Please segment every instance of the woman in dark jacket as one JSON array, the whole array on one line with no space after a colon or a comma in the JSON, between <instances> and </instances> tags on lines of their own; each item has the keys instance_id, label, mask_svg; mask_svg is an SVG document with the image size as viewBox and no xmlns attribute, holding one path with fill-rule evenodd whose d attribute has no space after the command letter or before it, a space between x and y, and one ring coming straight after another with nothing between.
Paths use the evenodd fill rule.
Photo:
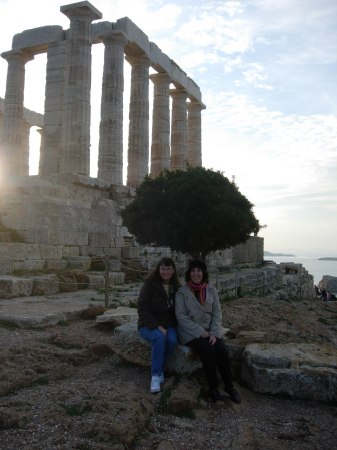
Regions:
<instances>
[{"instance_id":1,"label":"woman in dark jacket","mask_svg":"<svg viewBox=\"0 0 337 450\"><path fill-rule=\"evenodd\" d=\"M153 394L161 391L160 385L164 382L164 369L168 358L172 355L177 343L176 321L174 304L175 294L179 287L179 283L174 262L171 258L162 258L143 284L140 293L138 303L138 327L140 335L151 344L152 350L151 386L150 389Z\"/></svg>"}]
</instances>

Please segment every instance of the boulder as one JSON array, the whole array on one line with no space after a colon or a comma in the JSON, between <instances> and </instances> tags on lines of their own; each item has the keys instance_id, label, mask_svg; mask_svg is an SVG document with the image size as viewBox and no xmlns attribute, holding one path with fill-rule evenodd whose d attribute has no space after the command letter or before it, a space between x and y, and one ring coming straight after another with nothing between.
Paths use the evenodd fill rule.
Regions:
<instances>
[{"instance_id":1,"label":"boulder","mask_svg":"<svg viewBox=\"0 0 337 450\"><path fill-rule=\"evenodd\" d=\"M326 345L309 343L271 344L256 344L247 345L242 355L242 366L241 377L244 382L256 392L274 394L280 394L295 398L299 398L331 402L337 402L337 349Z\"/></svg>"},{"instance_id":2,"label":"boulder","mask_svg":"<svg viewBox=\"0 0 337 450\"><path fill-rule=\"evenodd\" d=\"M133 321L137 321L138 316L137 309L123 306L119 306L118 308L106 310L103 314L96 317L96 323L110 323L114 327L116 327L129 322Z\"/></svg>"},{"instance_id":3,"label":"boulder","mask_svg":"<svg viewBox=\"0 0 337 450\"><path fill-rule=\"evenodd\" d=\"M0 298L10 298L30 296L32 294L33 286L33 280L29 278L21 278L13 276L8 275L6 276L0 276Z\"/></svg>"},{"instance_id":4,"label":"boulder","mask_svg":"<svg viewBox=\"0 0 337 450\"><path fill-rule=\"evenodd\" d=\"M113 346L115 353L128 362L145 367L150 367L151 363L151 350L150 346L140 335L137 328L137 322L133 321L117 327L114 329ZM168 362L167 370L170 372L182 375L188 375L201 368L201 363L198 357L186 346L177 345L177 347L172 357Z\"/></svg>"},{"instance_id":5,"label":"boulder","mask_svg":"<svg viewBox=\"0 0 337 450\"><path fill-rule=\"evenodd\" d=\"M322 279L319 283L319 285L318 285L321 290L324 289L327 291L334 292L332 293L337 293L337 277L326 275L324 275Z\"/></svg>"}]
</instances>

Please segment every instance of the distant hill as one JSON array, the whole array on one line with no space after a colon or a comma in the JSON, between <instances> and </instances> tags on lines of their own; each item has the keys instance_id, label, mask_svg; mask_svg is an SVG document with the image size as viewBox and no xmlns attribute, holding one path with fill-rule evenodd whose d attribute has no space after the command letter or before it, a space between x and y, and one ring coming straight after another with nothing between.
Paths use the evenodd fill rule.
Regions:
<instances>
[{"instance_id":1,"label":"distant hill","mask_svg":"<svg viewBox=\"0 0 337 450\"><path fill-rule=\"evenodd\" d=\"M264 255L267 256L281 256L292 257L296 257L296 255L291 254L275 253L270 252L266 251L264 251Z\"/></svg>"},{"instance_id":2,"label":"distant hill","mask_svg":"<svg viewBox=\"0 0 337 450\"><path fill-rule=\"evenodd\" d=\"M318 260L333 261L337 261L337 257L320 257L322 258L318 258Z\"/></svg>"}]
</instances>

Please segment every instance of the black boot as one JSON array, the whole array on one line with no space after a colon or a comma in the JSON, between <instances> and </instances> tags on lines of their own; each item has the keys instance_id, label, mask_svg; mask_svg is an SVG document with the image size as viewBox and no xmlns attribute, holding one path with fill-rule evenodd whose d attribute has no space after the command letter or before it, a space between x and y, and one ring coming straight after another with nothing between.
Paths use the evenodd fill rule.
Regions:
<instances>
[{"instance_id":1,"label":"black boot","mask_svg":"<svg viewBox=\"0 0 337 450\"><path fill-rule=\"evenodd\" d=\"M241 403L241 398L239 394L235 389L234 387L228 388L230 389L225 388L225 392L227 392L233 402L239 404Z\"/></svg>"},{"instance_id":2,"label":"black boot","mask_svg":"<svg viewBox=\"0 0 337 450\"><path fill-rule=\"evenodd\" d=\"M225 401L225 396L221 395L218 389L219 388L214 388L209 390L209 395L211 399L212 399L214 403L218 401Z\"/></svg>"}]
</instances>

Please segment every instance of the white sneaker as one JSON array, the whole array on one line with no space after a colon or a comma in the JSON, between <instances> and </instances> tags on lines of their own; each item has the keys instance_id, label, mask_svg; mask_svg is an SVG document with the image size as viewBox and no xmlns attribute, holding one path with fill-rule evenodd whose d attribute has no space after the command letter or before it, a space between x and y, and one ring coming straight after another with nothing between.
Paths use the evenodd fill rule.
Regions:
<instances>
[{"instance_id":1,"label":"white sneaker","mask_svg":"<svg viewBox=\"0 0 337 450\"><path fill-rule=\"evenodd\" d=\"M165 380L163 372L159 377L159 382L160 384L164 384Z\"/></svg>"},{"instance_id":2,"label":"white sneaker","mask_svg":"<svg viewBox=\"0 0 337 450\"><path fill-rule=\"evenodd\" d=\"M160 377L156 375L153 375L151 379L151 385L150 389L151 393L157 393L161 391L160 384Z\"/></svg>"}]
</instances>

